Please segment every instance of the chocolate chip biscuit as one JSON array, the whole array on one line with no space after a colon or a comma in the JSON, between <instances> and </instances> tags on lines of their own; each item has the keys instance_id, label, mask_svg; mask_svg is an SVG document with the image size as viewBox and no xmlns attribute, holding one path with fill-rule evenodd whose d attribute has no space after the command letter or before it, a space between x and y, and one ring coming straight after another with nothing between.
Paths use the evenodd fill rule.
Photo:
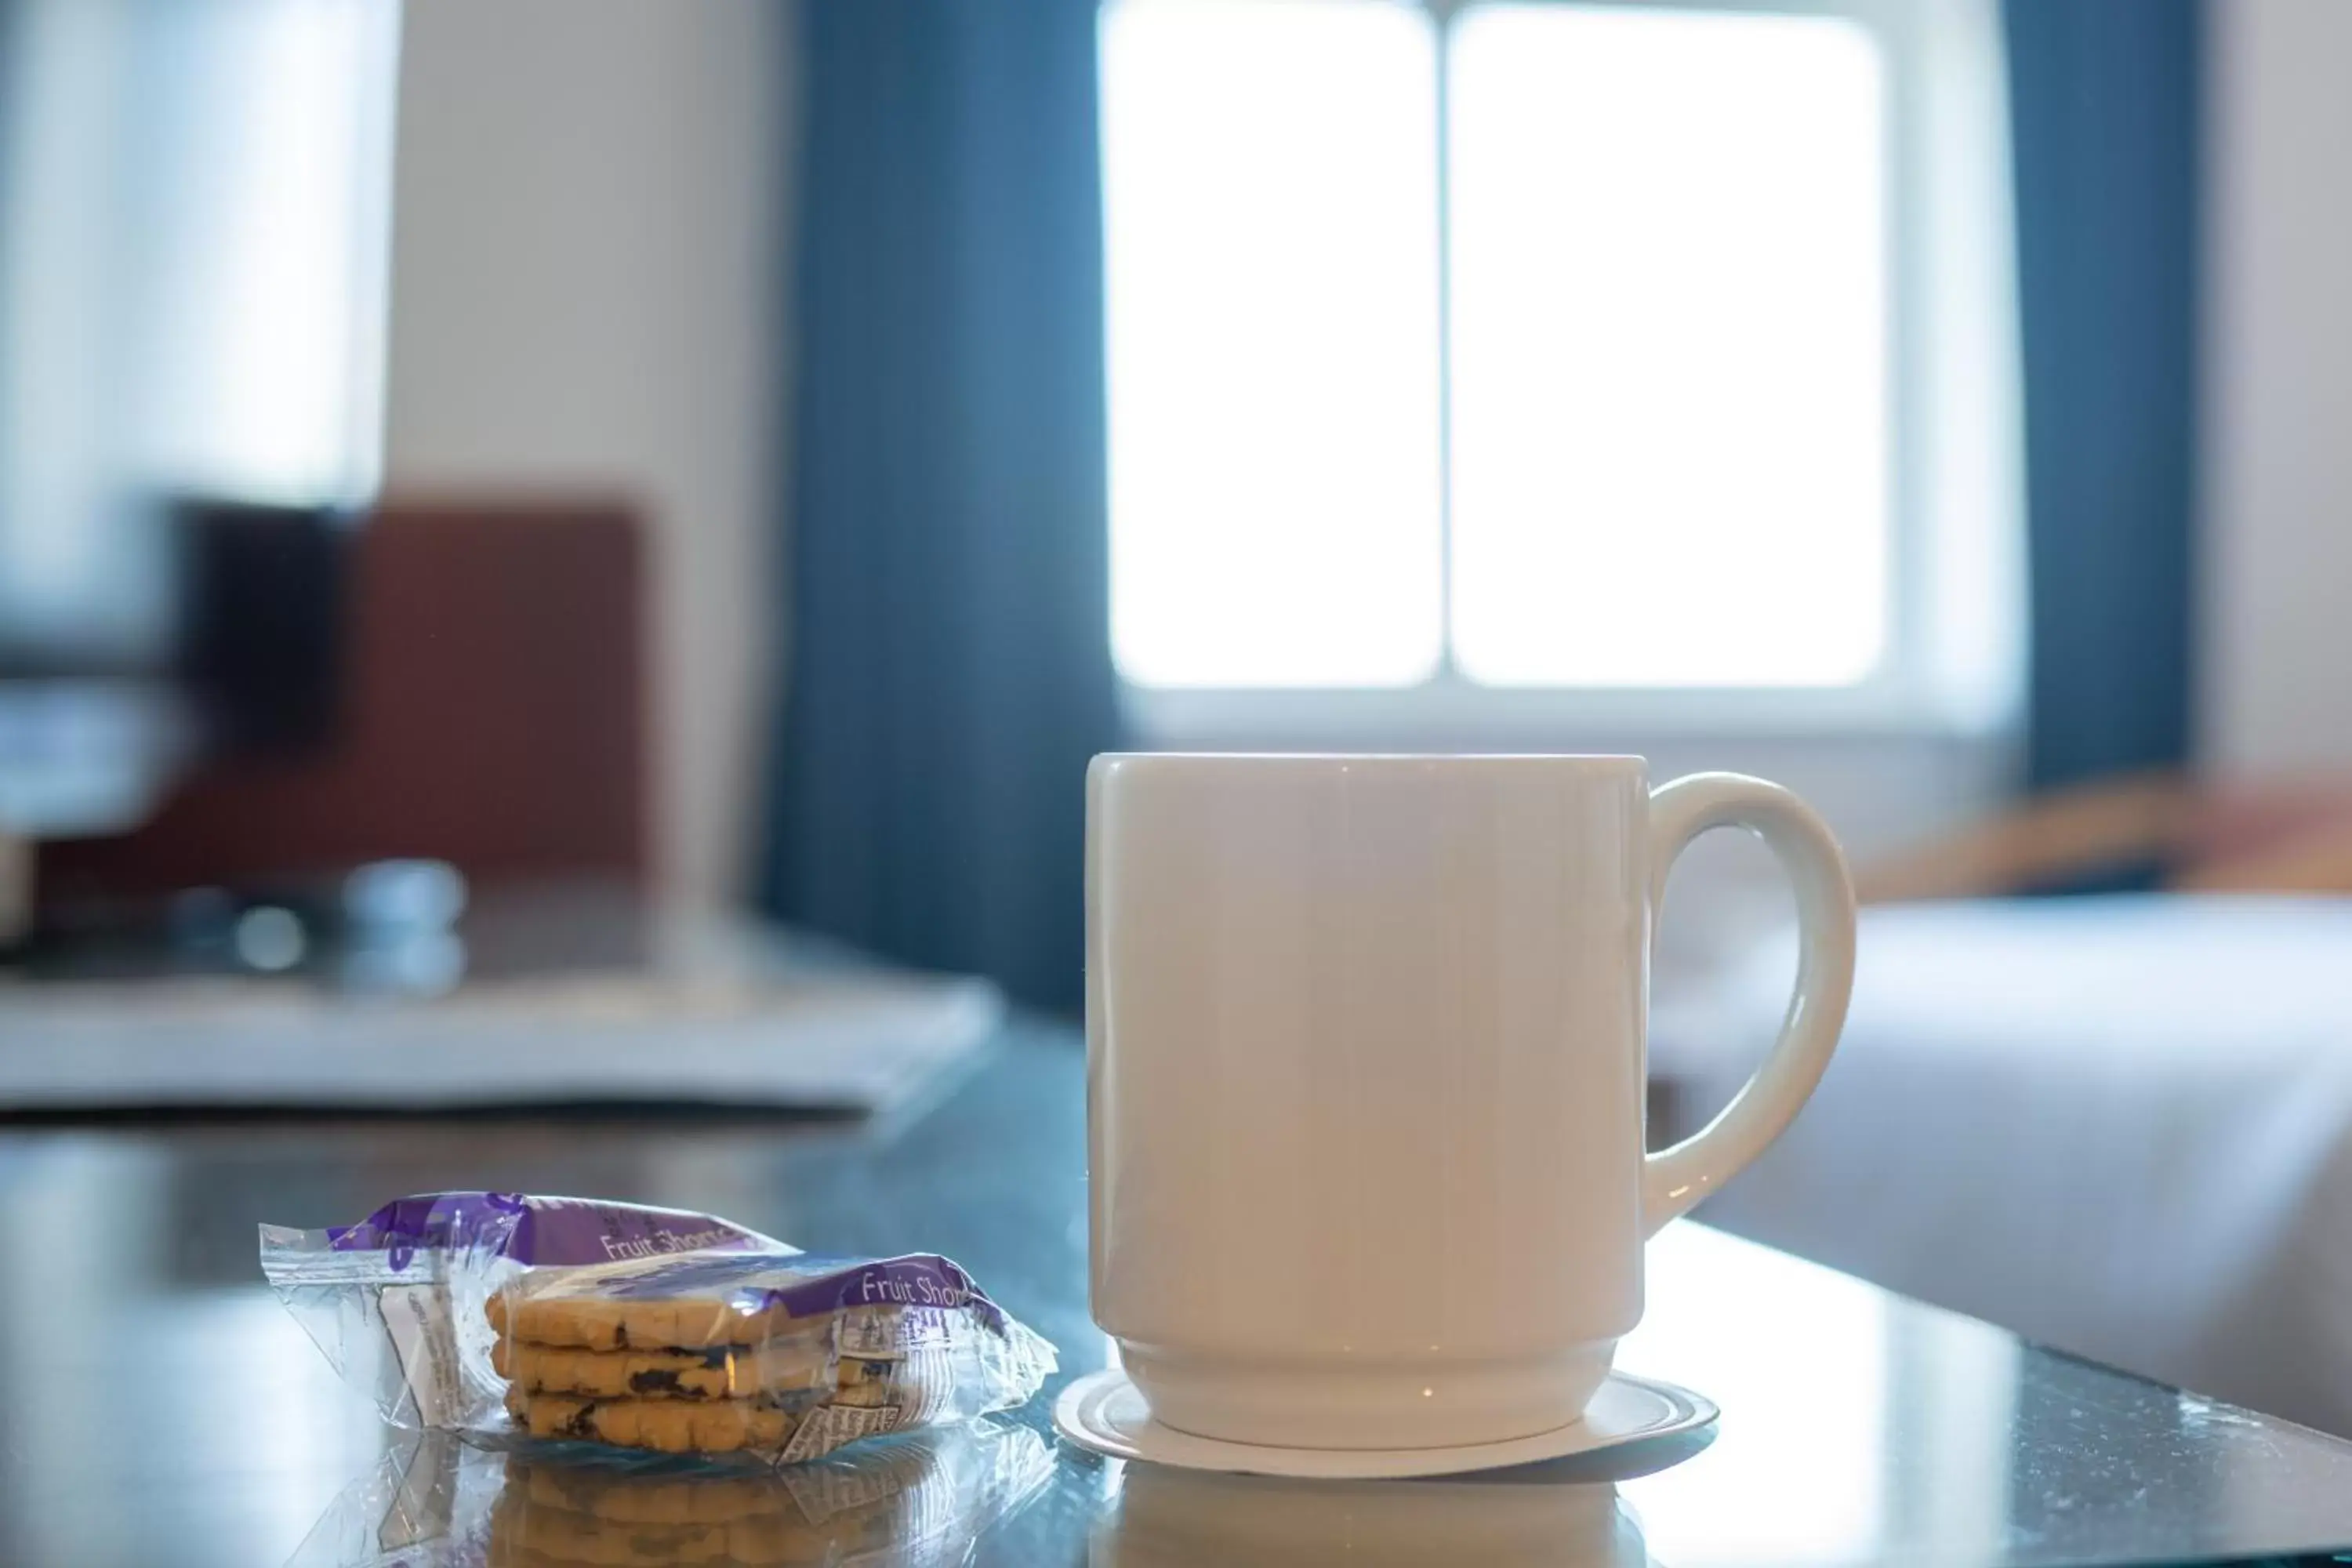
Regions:
<instances>
[{"instance_id":1,"label":"chocolate chip biscuit","mask_svg":"<svg viewBox=\"0 0 2352 1568\"><path fill-rule=\"evenodd\" d=\"M527 1297L510 1300L504 1295L492 1295L486 1307L490 1322L500 1336L553 1347L610 1352L644 1348L677 1350L756 1346L793 1331L793 1321L772 1307L745 1310L723 1300L621 1300L578 1296Z\"/></svg>"},{"instance_id":2,"label":"chocolate chip biscuit","mask_svg":"<svg viewBox=\"0 0 2352 1568\"><path fill-rule=\"evenodd\" d=\"M500 1338L491 1352L494 1371L530 1393L562 1393L607 1398L635 1396L730 1398L832 1386L835 1376L835 1356L825 1335L805 1335L755 1348L720 1346L703 1349L593 1352Z\"/></svg>"},{"instance_id":3,"label":"chocolate chip biscuit","mask_svg":"<svg viewBox=\"0 0 2352 1568\"><path fill-rule=\"evenodd\" d=\"M570 1281L577 1288L527 1294L493 1293L485 1303L486 1316L499 1337L553 1347L600 1352L747 1348L828 1331L836 1333L845 1348L885 1347L897 1342L905 1316L903 1310L888 1304L854 1305L797 1318L771 1296L720 1293L639 1297L597 1293L589 1270L578 1270Z\"/></svg>"},{"instance_id":4,"label":"chocolate chip biscuit","mask_svg":"<svg viewBox=\"0 0 2352 1568\"><path fill-rule=\"evenodd\" d=\"M749 1399L708 1400L646 1398L594 1399L567 1394L530 1393L510 1386L505 1398L509 1414L535 1437L593 1441L666 1453L761 1451L782 1449L801 1423L803 1412L780 1402Z\"/></svg>"}]
</instances>

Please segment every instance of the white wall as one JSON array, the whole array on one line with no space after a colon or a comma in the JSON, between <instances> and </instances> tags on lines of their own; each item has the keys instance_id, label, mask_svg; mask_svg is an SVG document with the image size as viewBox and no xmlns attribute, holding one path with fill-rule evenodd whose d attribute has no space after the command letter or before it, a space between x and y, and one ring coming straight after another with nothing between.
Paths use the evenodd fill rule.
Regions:
<instances>
[{"instance_id":1,"label":"white wall","mask_svg":"<svg viewBox=\"0 0 2352 1568\"><path fill-rule=\"evenodd\" d=\"M2203 746L2225 771L2276 773L2352 769L2352 183L2344 166L2352 148L2352 6L2338 0L2229 0L2211 8L2207 407Z\"/></svg>"},{"instance_id":2,"label":"white wall","mask_svg":"<svg viewBox=\"0 0 2352 1568\"><path fill-rule=\"evenodd\" d=\"M747 826L766 720L764 678L773 630L784 252L781 238L791 157L790 6L762 0L407 0L399 103L385 470L389 489L622 490L640 500L653 521L659 863L667 889L691 900L714 901L738 891L748 865Z\"/></svg>"}]
</instances>

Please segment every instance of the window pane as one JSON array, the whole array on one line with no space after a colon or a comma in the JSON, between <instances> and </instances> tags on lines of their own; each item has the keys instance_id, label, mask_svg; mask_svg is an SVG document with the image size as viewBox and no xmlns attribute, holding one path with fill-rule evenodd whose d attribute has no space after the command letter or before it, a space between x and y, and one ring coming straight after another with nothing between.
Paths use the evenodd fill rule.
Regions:
<instances>
[{"instance_id":1,"label":"window pane","mask_svg":"<svg viewBox=\"0 0 2352 1568\"><path fill-rule=\"evenodd\" d=\"M1100 33L1108 308L1113 645L1128 680L1166 686L1405 684L1425 677L1439 654L1440 593L1434 42L1425 14L1383 0L1118 0L1104 10Z\"/></svg>"},{"instance_id":2,"label":"window pane","mask_svg":"<svg viewBox=\"0 0 2352 1568\"><path fill-rule=\"evenodd\" d=\"M1498 5L1470 9L1458 21L1451 59L1454 647L1467 675L1497 684L1835 686L1861 680L1878 663L1885 636L1887 574L1885 116L1879 53L1869 33L1839 18Z\"/></svg>"}]
</instances>

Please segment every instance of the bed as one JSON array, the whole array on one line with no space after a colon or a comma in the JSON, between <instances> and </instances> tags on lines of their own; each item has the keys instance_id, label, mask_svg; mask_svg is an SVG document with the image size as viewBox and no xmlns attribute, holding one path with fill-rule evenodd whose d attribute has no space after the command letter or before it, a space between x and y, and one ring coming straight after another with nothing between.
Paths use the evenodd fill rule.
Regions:
<instances>
[{"instance_id":1,"label":"bed","mask_svg":"<svg viewBox=\"0 0 2352 1568\"><path fill-rule=\"evenodd\" d=\"M1897 904L1864 910L1855 1002L1837 1061L1788 1136L1699 1213L1702 1219L2005 1326L2048 1345L2352 1436L2352 898L2164 894ZM1696 1119L1735 1090L1776 1026L1793 964L1793 943L1769 941L1732 964L1701 996L1657 1011L1652 1068Z\"/></svg>"}]
</instances>

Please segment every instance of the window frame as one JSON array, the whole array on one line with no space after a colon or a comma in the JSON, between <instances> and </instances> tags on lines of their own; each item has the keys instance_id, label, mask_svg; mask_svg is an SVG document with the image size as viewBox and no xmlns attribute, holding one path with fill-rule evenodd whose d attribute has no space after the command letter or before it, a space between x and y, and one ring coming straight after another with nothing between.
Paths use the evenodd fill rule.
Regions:
<instances>
[{"instance_id":1,"label":"window frame","mask_svg":"<svg viewBox=\"0 0 2352 1568\"><path fill-rule=\"evenodd\" d=\"M1131 731L1150 745L1314 745L1335 749L1540 747L1579 734L1994 734L2011 728L2021 701L2023 655L2021 433L1998 0L1355 0L1412 5L1433 20L1438 116L1441 475L1450 470L1452 446L1449 77L1455 20L1488 5L1840 17L1868 30L1881 48L1886 106L1884 180L1887 423L1886 640L1878 667L1860 682L1840 687L1488 686L1467 679L1454 663L1450 481L1441 486L1441 643L1438 667L1423 682L1401 687L1151 687L1117 679L1121 709ZM1957 649L1952 627L1972 622L1992 627L1979 649ZM1971 474L1968 501L1945 499L1954 471Z\"/></svg>"}]
</instances>

